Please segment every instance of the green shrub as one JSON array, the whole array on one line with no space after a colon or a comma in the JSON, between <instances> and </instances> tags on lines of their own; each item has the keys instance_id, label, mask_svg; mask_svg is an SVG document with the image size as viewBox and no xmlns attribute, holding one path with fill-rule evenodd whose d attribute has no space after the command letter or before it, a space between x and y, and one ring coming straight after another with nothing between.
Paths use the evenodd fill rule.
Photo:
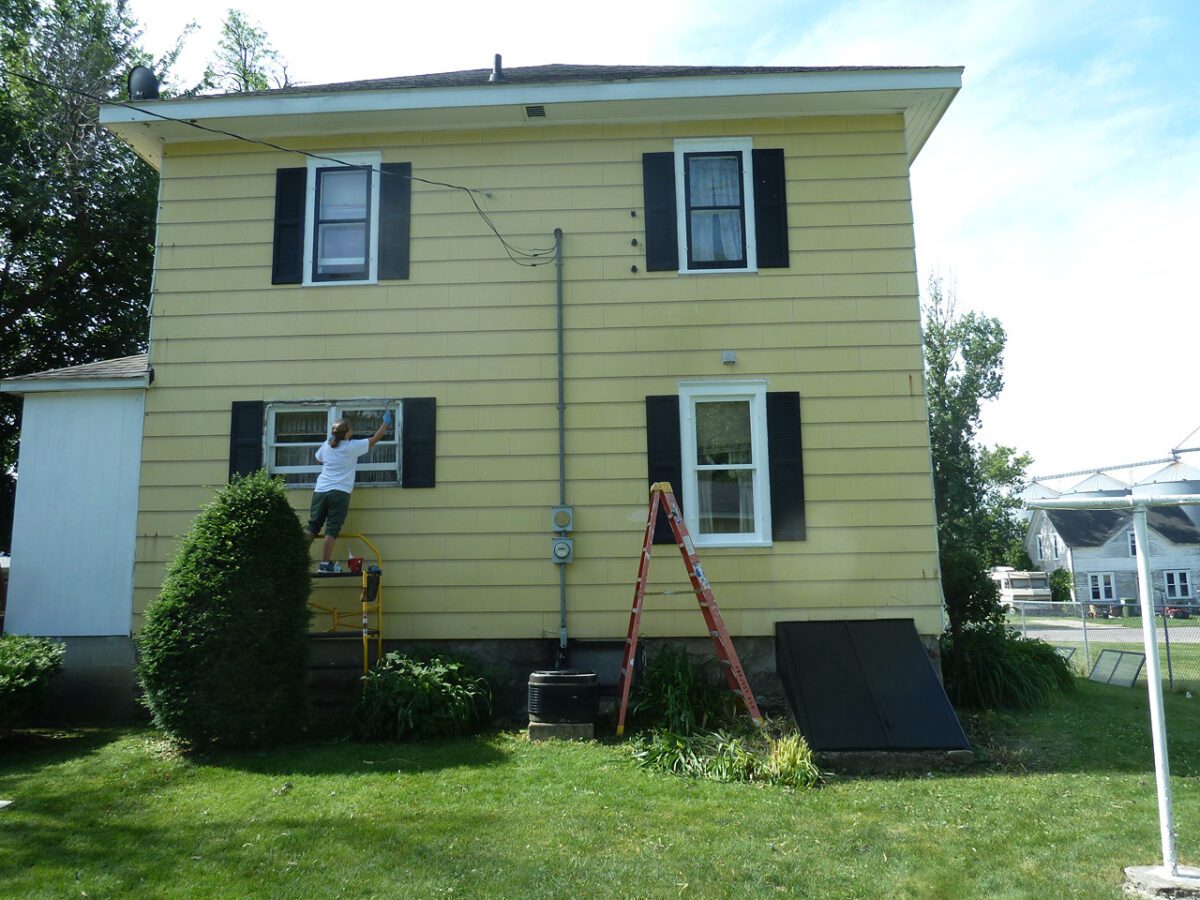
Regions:
<instances>
[{"instance_id":1,"label":"green shrub","mask_svg":"<svg viewBox=\"0 0 1200 900\"><path fill-rule=\"evenodd\" d=\"M679 775L725 782L757 782L796 788L811 788L819 782L820 775L805 739L790 726L783 729L768 727L727 731L695 732L684 735L662 729L646 732L633 741L632 750L634 757L642 767Z\"/></svg>"},{"instance_id":2,"label":"green shrub","mask_svg":"<svg viewBox=\"0 0 1200 900\"><path fill-rule=\"evenodd\" d=\"M0 733L11 729L46 696L54 676L60 671L65 651L65 645L49 639L11 634L0 634Z\"/></svg>"},{"instance_id":3,"label":"green shrub","mask_svg":"<svg viewBox=\"0 0 1200 900\"><path fill-rule=\"evenodd\" d=\"M471 733L489 720L491 715L491 691L486 681L470 672L463 662L438 656L422 660L394 652L389 654L363 677L361 693L353 711L352 722L355 737L365 740L429 739L456 736Z\"/></svg>"},{"instance_id":4,"label":"green shrub","mask_svg":"<svg viewBox=\"0 0 1200 900\"><path fill-rule=\"evenodd\" d=\"M1067 662L1045 641L1021 638L1001 626L966 628L957 639L945 632L941 638L942 671L947 693L955 706L970 708L1005 708L1030 709L1045 706L1058 696L1075 688L1075 681Z\"/></svg>"},{"instance_id":5,"label":"green shrub","mask_svg":"<svg viewBox=\"0 0 1200 900\"><path fill-rule=\"evenodd\" d=\"M632 720L643 727L661 728L679 735L688 735L700 730L713 729L732 720L736 712L736 698L728 689L714 659L707 659L698 663L691 658L682 644L665 644L648 661L634 687L630 710Z\"/></svg>"},{"instance_id":6,"label":"green shrub","mask_svg":"<svg viewBox=\"0 0 1200 900\"><path fill-rule=\"evenodd\" d=\"M1048 579L1052 602L1059 603L1068 603L1072 601L1072 593L1074 586L1074 581L1071 573L1068 569L1059 568L1050 573Z\"/></svg>"},{"instance_id":7,"label":"green shrub","mask_svg":"<svg viewBox=\"0 0 1200 900\"><path fill-rule=\"evenodd\" d=\"M244 478L235 477L195 519L170 567L158 598L149 606L138 643L140 658L137 668L154 721L173 741L188 749L216 745L241 747L268 744L298 736L307 724L308 706L306 689L310 582L308 549L300 524L285 495L282 482L260 472Z\"/></svg>"}]
</instances>

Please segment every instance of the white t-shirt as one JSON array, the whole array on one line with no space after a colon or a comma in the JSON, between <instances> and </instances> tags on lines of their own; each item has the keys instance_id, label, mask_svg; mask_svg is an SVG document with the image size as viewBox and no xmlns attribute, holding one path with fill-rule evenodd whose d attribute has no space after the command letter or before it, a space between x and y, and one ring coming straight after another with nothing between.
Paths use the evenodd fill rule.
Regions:
<instances>
[{"instance_id":1,"label":"white t-shirt","mask_svg":"<svg viewBox=\"0 0 1200 900\"><path fill-rule=\"evenodd\" d=\"M316 459L324 465L314 486L314 492L325 492L331 490L338 490L348 493L353 491L357 458L370 451L370 443L368 439L341 440L335 448L328 441L316 450Z\"/></svg>"}]
</instances>

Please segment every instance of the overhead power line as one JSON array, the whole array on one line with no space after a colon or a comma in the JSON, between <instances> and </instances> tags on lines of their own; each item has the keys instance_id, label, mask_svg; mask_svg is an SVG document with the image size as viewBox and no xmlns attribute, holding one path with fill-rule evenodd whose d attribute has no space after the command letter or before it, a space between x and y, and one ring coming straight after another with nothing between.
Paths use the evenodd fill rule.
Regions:
<instances>
[{"instance_id":1,"label":"overhead power line","mask_svg":"<svg viewBox=\"0 0 1200 900\"><path fill-rule=\"evenodd\" d=\"M356 166L336 157L289 147L265 140L252 138L238 133L201 124L195 121L171 116L125 102L101 97L79 89L60 85L0 66L0 72L52 90L69 92L97 102L125 108L157 119L182 125L247 143L348 167L367 168L380 177L393 177L465 193L470 200L477 214L504 248L511 261L522 266L535 267L552 262L556 248L524 248L514 245L503 235L477 199L477 195L491 196L489 192L467 186L385 171L375 166Z\"/></svg>"}]
</instances>

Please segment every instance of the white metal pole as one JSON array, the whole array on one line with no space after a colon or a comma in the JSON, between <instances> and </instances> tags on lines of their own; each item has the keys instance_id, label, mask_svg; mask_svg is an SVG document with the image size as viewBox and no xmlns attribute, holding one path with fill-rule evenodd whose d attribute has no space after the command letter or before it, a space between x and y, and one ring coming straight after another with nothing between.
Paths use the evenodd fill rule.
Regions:
<instances>
[{"instance_id":1,"label":"white metal pole","mask_svg":"<svg viewBox=\"0 0 1200 900\"><path fill-rule=\"evenodd\" d=\"M1141 608L1153 745L1156 773L1160 834L1164 867L1173 878L1178 874L1173 813L1160 664L1157 649L1156 629L1152 590L1150 550L1147 525L1147 510L1144 504L1136 504L1132 510L1139 575L1139 596Z\"/></svg>"}]
</instances>

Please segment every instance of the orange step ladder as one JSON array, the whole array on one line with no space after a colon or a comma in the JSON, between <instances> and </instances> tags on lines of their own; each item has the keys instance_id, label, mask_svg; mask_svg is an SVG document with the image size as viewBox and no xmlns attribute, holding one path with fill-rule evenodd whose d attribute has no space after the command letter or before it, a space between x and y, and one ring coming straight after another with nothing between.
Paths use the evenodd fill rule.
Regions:
<instances>
[{"instance_id":1,"label":"orange step ladder","mask_svg":"<svg viewBox=\"0 0 1200 900\"><path fill-rule=\"evenodd\" d=\"M735 650L707 579L701 566L671 486L668 482L657 482L651 486L651 499L618 684L619 710L616 735L623 735L641 619L651 558L651 549L659 508L663 508L689 576L700 609L730 690L743 701L754 723L760 726L764 723L746 675Z\"/></svg>"}]
</instances>

